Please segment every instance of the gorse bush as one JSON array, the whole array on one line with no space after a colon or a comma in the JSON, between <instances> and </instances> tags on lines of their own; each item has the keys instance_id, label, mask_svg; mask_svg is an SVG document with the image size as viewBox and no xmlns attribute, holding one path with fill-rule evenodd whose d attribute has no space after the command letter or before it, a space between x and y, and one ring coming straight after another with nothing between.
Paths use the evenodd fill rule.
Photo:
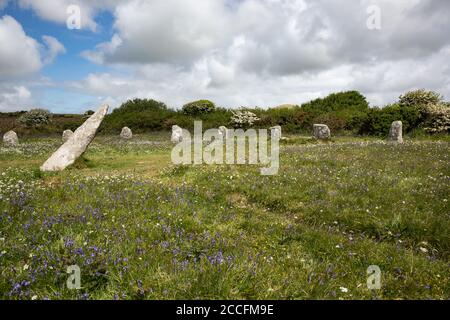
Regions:
<instances>
[{"instance_id":1,"label":"gorse bush","mask_svg":"<svg viewBox=\"0 0 450 320\"><path fill-rule=\"evenodd\" d=\"M182 110L184 114L188 115L195 116L208 113L215 111L215 104L212 102L208 100L198 100L200 101L195 101L187 104L182 107Z\"/></svg>"},{"instance_id":2,"label":"gorse bush","mask_svg":"<svg viewBox=\"0 0 450 320\"><path fill-rule=\"evenodd\" d=\"M28 112L24 114L18 119L19 123L26 126L26 127L33 128L49 124L51 120L52 115L51 114L48 110L42 109L33 109Z\"/></svg>"}]
</instances>

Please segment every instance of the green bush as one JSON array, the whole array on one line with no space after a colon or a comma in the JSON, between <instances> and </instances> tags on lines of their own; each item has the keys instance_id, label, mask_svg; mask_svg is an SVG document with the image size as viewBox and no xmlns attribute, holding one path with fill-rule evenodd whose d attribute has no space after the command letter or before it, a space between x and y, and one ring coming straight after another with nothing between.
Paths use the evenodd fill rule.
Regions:
<instances>
[{"instance_id":1,"label":"green bush","mask_svg":"<svg viewBox=\"0 0 450 320\"><path fill-rule=\"evenodd\" d=\"M364 121L361 126L360 131L361 134L381 136L387 135L393 122L399 120L403 122L403 129L405 133L407 133L418 127L422 121L423 117L422 111L418 108L414 106L406 106L398 104L392 104L381 109L377 108L370 109Z\"/></svg>"},{"instance_id":2,"label":"green bush","mask_svg":"<svg viewBox=\"0 0 450 320\"><path fill-rule=\"evenodd\" d=\"M362 118L361 125L358 133L370 135L385 136L388 132L393 121L399 120L403 122L403 129L405 133L424 130L426 132L441 132L447 130L445 108L442 108L446 105L442 101L442 96L436 92L421 89L410 91L400 96L398 103L386 106L382 109L376 108L369 110L366 116Z\"/></svg>"},{"instance_id":3,"label":"green bush","mask_svg":"<svg viewBox=\"0 0 450 320\"><path fill-rule=\"evenodd\" d=\"M51 117L52 117L51 113L47 110L43 109L33 109L28 112L22 115L18 120L18 122L25 126L29 128L35 128L49 124L51 121Z\"/></svg>"},{"instance_id":4,"label":"green bush","mask_svg":"<svg viewBox=\"0 0 450 320\"><path fill-rule=\"evenodd\" d=\"M129 100L123 104L118 108L113 110L112 114L116 114L137 113L153 111L167 111L167 106L162 102L157 101L152 99L132 99L134 100Z\"/></svg>"},{"instance_id":5,"label":"green bush","mask_svg":"<svg viewBox=\"0 0 450 320\"><path fill-rule=\"evenodd\" d=\"M448 114L450 107L448 103L442 102L442 96L435 92L422 89L408 92L400 96L399 101L384 108L370 108L365 97L357 91L334 93L324 98L316 99L301 106L294 106L263 109L257 107L245 110L254 113L260 120L250 125L255 128L269 128L273 126L280 125L285 133L299 133L310 134L312 125L316 123L323 123L328 125L333 133L341 134L346 133L357 133L367 135L386 136L393 121L399 120L403 122L405 133L412 134L443 133L448 132ZM105 118L100 129L101 132L118 134L123 127L127 126L137 133L153 131L171 130L173 125L178 125L185 129L192 130L197 119L202 121L204 130L226 126L241 126L241 124L229 121L233 114L233 109L216 108L213 102L206 100L200 100L186 104L181 110L174 110L169 108L162 102L150 99L134 99L124 103ZM48 111L31 111L27 113L17 113L0 115L0 131L14 130L21 134L34 134L59 133L66 129L75 130L93 111L86 112L85 116L79 115L52 115L53 120L49 125ZM42 116L29 116L37 113Z\"/></svg>"},{"instance_id":6,"label":"green bush","mask_svg":"<svg viewBox=\"0 0 450 320\"><path fill-rule=\"evenodd\" d=\"M309 131L314 123L323 123L328 125L332 131L348 130L358 132L362 124L362 120L366 117L369 107L367 100L362 94L357 91L350 91L346 92L335 93L323 98L316 99L312 101L302 105L301 109L305 113L303 123L303 128Z\"/></svg>"},{"instance_id":7,"label":"green bush","mask_svg":"<svg viewBox=\"0 0 450 320\"><path fill-rule=\"evenodd\" d=\"M116 133L126 126L138 134L146 131L159 131L164 129L164 121L172 115L174 111L168 109L164 103L149 99L134 99L126 102L116 109L109 115L106 116L101 128L101 132L112 132Z\"/></svg>"},{"instance_id":8,"label":"green bush","mask_svg":"<svg viewBox=\"0 0 450 320\"><path fill-rule=\"evenodd\" d=\"M347 122L346 118L334 112L332 112L328 113L322 114L316 117L313 122L317 124L326 124L330 129L333 132L345 130L346 126L347 126ZM312 129L312 123L309 128Z\"/></svg>"},{"instance_id":9,"label":"green bush","mask_svg":"<svg viewBox=\"0 0 450 320\"><path fill-rule=\"evenodd\" d=\"M285 126L289 124L293 124L295 119L294 118L295 114L301 109L297 106L290 108L272 108L267 110L257 109L253 111L257 114L260 119L259 124L263 126L269 127L278 125Z\"/></svg>"},{"instance_id":10,"label":"green bush","mask_svg":"<svg viewBox=\"0 0 450 320\"><path fill-rule=\"evenodd\" d=\"M183 106L182 110L184 114L192 116L196 116L209 113L215 111L215 104L212 102L208 100L198 100L200 101L195 101L187 104Z\"/></svg>"},{"instance_id":11,"label":"green bush","mask_svg":"<svg viewBox=\"0 0 450 320\"><path fill-rule=\"evenodd\" d=\"M333 93L326 97L317 99L302 105L302 109L306 112L318 115L331 112L351 111L354 112L365 112L370 108L366 99L362 94L357 91L349 91L347 92Z\"/></svg>"},{"instance_id":12,"label":"green bush","mask_svg":"<svg viewBox=\"0 0 450 320\"><path fill-rule=\"evenodd\" d=\"M168 118L163 121L163 130L171 130L172 125L177 125L181 127L189 130L193 130L195 121L202 121L203 129L205 130L213 128L217 128L221 126L227 126L230 120L232 113L230 110L222 108L216 108L215 112L210 113L202 114L194 116L187 115L182 111L173 111Z\"/></svg>"}]
</instances>

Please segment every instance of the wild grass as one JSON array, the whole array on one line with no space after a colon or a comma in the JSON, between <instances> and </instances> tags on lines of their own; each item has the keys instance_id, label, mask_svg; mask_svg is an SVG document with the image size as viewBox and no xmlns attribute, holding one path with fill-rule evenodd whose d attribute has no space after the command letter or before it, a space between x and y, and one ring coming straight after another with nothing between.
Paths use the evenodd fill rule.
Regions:
<instances>
[{"instance_id":1,"label":"wild grass","mask_svg":"<svg viewBox=\"0 0 450 320\"><path fill-rule=\"evenodd\" d=\"M399 146L370 138L335 138L330 144L316 144L307 137L293 136L282 146L280 172L275 176L260 176L258 166L173 166L170 162L170 144L166 135L139 135L128 143L108 136L97 138L80 162L62 173L43 174L37 168L62 143L57 139L30 139L17 148L0 147L0 299L391 299L450 299L449 253L450 249L450 210L448 201L450 192L450 144L448 140L413 140ZM381 290L368 290L366 269L371 265L378 265L383 273ZM81 290L70 290L66 288L67 267L76 264L81 268Z\"/></svg>"}]
</instances>

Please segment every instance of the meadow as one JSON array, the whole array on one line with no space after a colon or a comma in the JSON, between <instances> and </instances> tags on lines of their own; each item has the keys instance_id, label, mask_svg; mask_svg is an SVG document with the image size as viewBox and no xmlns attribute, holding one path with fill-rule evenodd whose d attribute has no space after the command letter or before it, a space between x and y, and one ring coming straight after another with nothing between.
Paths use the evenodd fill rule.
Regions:
<instances>
[{"instance_id":1,"label":"meadow","mask_svg":"<svg viewBox=\"0 0 450 320\"><path fill-rule=\"evenodd\" d=\"M170 133L138 134L130 141L122 141L116 136L98 136L82 159L66 171L58 173L41 173L39 167L61 144L60 137L34 138L23 139L18 147L0 146L0 299L346 299L450 299L450 140L446 137L439 139L407 139L404 145L391 144L376 138L335 137L330 143L318 143L306 136L293 135L281 145L279 174L274 176L261 176L258 166L229 165L215 166L174 166L170 160ZM81 268L81 290L70 290L66 287L67 269L72 264ZM381 272L381 290L368 290L366 269L372 265L380 266Z\"/></svg>"}]
</instances>

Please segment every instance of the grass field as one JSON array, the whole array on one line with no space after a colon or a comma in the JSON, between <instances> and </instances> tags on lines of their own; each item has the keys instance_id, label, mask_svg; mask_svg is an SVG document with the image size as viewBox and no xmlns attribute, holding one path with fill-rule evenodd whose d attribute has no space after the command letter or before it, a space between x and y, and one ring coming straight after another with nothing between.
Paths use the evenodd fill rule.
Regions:
<instances>
[{"instance_id":1,"label":"grass field","mask_svg":"<svg viewBox=\"0 0 450 320\"><path fill-rule=\"evenodd\" d=\"M372 139L352 138L336 138L330 144L316 144L306 137L294 136L281 147L280 172L275 176L261 176L257 166L175 166L171 164L168 134L140 135L129 142L121 142L115 137L97 137L82 160L62 173L44 174L37 169L61 143L59 138L31 139L14 148L0 147L0 299L363 299L450 299L450 139L408 141L403 145L395 145ZM67 269L70 264L80 266L82 290L66 289ZM371 265L378 265L382 272L380 290L368 290L366 269Z\"/></svg>"}]
</instances>

